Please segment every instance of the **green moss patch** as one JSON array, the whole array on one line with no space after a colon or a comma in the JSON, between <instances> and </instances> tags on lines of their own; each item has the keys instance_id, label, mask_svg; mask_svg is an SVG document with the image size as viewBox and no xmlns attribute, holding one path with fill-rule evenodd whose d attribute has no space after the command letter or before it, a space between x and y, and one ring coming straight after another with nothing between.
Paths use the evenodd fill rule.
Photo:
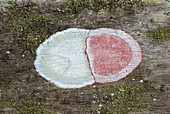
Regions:
<instances>
[{"instance_id":1,"label":"green moss patch","mask_svg":"<svg viewBox=\"0 0 170 114\"><path fill-rule=\"evenodd\" d=\"M148 6L152 6L156 4L153 2L146 2L148 3L141 1L143 0L127 0L123 1L119 0L68 0L68 11L69 9L71 13L75 14L79 13L83 10L86 9L91 10L97 13L102 9L106 10L110 12L115 11L118 9L121 9L126 11L137 6L140 7Z\"/></svg>"},{"instance_id":2,"label":"green moss patch","mask_svg":"<svg viewBox=\"0 0 170 114\"><path fill-rule=\"evenodd\" d=\"M44 104L39 96L29 96L25 93L21 92L18 88L19 88L19 85L17 83L9 81L7 74L6 76L6 72L1 69L0 70L0 102L0 108L9 112L13 113L15 112L19 114L21 113L23 114L27 113L36 114L41 114L45 112L46 112L44 108Z\"/></svg>"},{"instance_id":3,"label":"green moss patch","mask_svg":"<svg viewBox=\"0 0 170 114\"><path fill-rule=\"evenodd\" d=\"M151 104L145 101L143 98L149 94L147 93L154 90L154 89L151 85L151 83L147 81L141 82L140 81L138 77L137 79L135 75L129 75L127 80L127 78L126 77L124 81L126 81L125 84L119 85L114 86L104 87L99 90L102 93L99 93L99 96L95 98L93 102L96 102L96 108L90 109L85 108L86 111L89 112L105 114L109 114L114 113L122 114L135 111L141 111L142 109L146 109L151 107Z\"/></svg>"},{"instance_id":4,"label":"green moss patch","mask_svg":"<svg viewBox=\"0 0 170 114\"><path fill-rule=\"evenodd\" d=\"M170 40L170 26L169 25L167 26L159 26L157 29L149 30L146 32L147 38L148 38L153 42L155 42L159 44L162 44L169 40Z\"/></svg>"},{"instance_id":5,"label":"green moss patch","mask_svg":"<svg viewBox=\"0 0 170 114\"><path fill-rule=\"evenodd\" d=\"M4 73L0 72L1 77L3 74L4 79L3 84L7 85L9 86L0 86L1 93L1 97L0 108L5 109L3 110L8 110L8 112L26 113L34 113L38 114L43 113L52 113L59 109L62 110L66 110L62 108L68 106L74 108L78 105L79 107L78 111L89 113L100 113L104 114L117 113L121 114L136 111L141 111L145 109L151 108L152 104L152 103L148 102L148 99L146 99L150 94L151 91L152 93L155 89L152 87L151 82L143 80L143 76L134 75L132 74L121 80L119 83L115 84L112 83L108 84L95 84L95 85L80 89L57 89L57 88L53 90L54 92L48 92L48 94L52 95L52 93L55 95L53 96L36 95L33 91L29 90L30 94L27 94L28 91L23 88L19 82L13 82L9 83L9 79L4 77L6 77ZM53 109L53 107L57 107L57 109ZM44 90L47 91L47 89ZM89 106L90 108L87 107Z\"/></svg>"},{"instance_id":6,"label":"green moss patch","mask_svg":"<svg viewBox=\"0 0 170 114\"><path fill-rule=\"evenodd\" d=\"M53 34L55 30L51 28L50 23L52 20L52 19L51 15L46 15L39 12L39 5L33 2L29 2L21 4L19 4L15 1L9 1L8 4L10 4L10 5L6 7L6 8L8 12L6 16L7 20L3 22L3 25L4 29L9 31L10 33L11 41L10 43L17 46L22 47L23 51L27 51L34 52L35 48L47 38Z\"/></svg>"},{"instance_id":7,"label":"green moss patch","mask_svg":"<svg viewBox=\"0 0 170 114\"><path fill-rule=\"evenodd\" d=\"M2 18L5 18L2 24L5 30L9 31L10 36L11 40L10 43L14 45L18 46L23 49L23 52L28 51L32 53L34 53L37 46L50 36L56 32L62 30L62 27L66 24L68 25L71 21L74 26L73 18L74 20L76 17L78 22L78 15L84 10L91 10L97 13L102 9L106 11L113 12L119 9L127 11L127 10L132 9L136 7L141 7L150 6L154 4L155 3L147 3L147 4L141 0L128 0L124 1L116 0L69 0L60 4L55 4L57 5L53 8L55 9L47 10L46 8L45 13L42 9L37 3L28 1L29 2L17 3L19 2L12 0L14 1L9 1L7 6L5 7L8 13Z\"/></svg>"}]
</instances>

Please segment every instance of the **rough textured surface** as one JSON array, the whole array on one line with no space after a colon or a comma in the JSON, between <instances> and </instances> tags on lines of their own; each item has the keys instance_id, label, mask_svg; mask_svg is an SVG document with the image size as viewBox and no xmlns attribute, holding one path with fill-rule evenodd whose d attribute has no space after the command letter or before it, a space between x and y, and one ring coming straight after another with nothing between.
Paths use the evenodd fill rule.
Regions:
<instances>
[{"instance_id":1,"label":"rough textured surface","mask_svg":"<svg viewBox=\"0 0 170 114\"><path fill-rule=\"evenodd\" d=\"M127 32L132 35L138 41L141 46L143 54L143 59L140 65L133 72L133 74L138 75L144 76L139 78L144 81L151 81L153 86L156 88L156 91L148 93L152 94L144 98L149 102L153 104L153 106L151 109L143 110L140 112L131 112L131 114L169 114L170 112L170 64L169 60L170 56L170 45L168 41L165 45L158 44L148 41L146 36L144 32L149 29L153 29L161 25L169 25L170 15L170 10L159 6L151 8L139 8L126 11L128 12L118 11L110 13L104 11L100 11L97 15L93 12L89 12L85 11L81 13L78 17L79 21L76 23L74 23L75 19L72 23L64 23L65 29L72 27L78 27L90 29L103 28L107 28L120 29ZM8 85L5 86L5 90L1 91L1 98L5 98L10 100L13 98L17 100L20 99L24 100L30 97L39 96L39 102L48 102L45 109L60 113L81 114L84 112L83 108L92 107L97 107L95 103L91 101L96 100L96 96L104 97L103 91L98 91L102 88L107 87L112 87L116 84L109 83L110 84L96 84L92 86L88 86L81 89L70 90L57 88L55 85L50 83L44 79L39 76L34 67L33 63L35 59L35 55L32 54L22 53L22 49L18 48L19 47L9 45L10 37L9 32L5 30L0 25L0 68L7 73L6 74L5 78L1 78L1 82L7 81ZM0 108L0 113L10 114L17 112L12 112L10 108L6 107L7 108ZM44 6L43 11L53 10L57 7L52 7L52 5L48 6ZM123 85L125 81L121 80L116 83L119 85ZM3 17L6 14L2 14L0 21L1 22L7 19ZM57 22L54 26L59 26ZM9 51L11 53L5 53ZM74 93L75 90L78 93Z\"/></svg>"}]
</instances>

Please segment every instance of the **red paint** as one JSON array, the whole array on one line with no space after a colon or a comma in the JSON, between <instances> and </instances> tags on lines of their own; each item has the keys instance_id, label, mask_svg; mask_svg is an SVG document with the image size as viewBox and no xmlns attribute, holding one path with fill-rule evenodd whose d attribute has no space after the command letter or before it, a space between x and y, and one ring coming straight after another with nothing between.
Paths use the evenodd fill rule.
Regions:
<instances>
[{"instance_id":1,"label":"red paint","mask_svg":"<svg viewBox=\"0 0 170 114\"><path fill-rule=\"evenodd\" d=\"M127 66L131 60L132 57L131 48L127 42L126 42L121 38L119 36L106 34L100 34L102 35L97 35L90 37L89 48L90 46L90 52L94 57L93 67L94 73L96 73L100 75L107 76L113 75L117 73Z\"/></svg>"},{"instance_id":2,"label":"red paint","mask_svg":"<svg viewBox=\"0 0 170 114\"><path fill-rule=\"evenodd\" d=\"M141 48L139 44L130 34L124 32L124 31L108 28L98 28L100 29L91 30L88 32L88 37L86 39L86 50L87 58L89 62L89 66L92 72L91 72L94 77L95 82L98 83L102 84L107 83L115 82L120 80L125 77L132 72L133 72L134 69L141 63L142 59L142 52ZM132 41L133 40L139 47L139 51L137 52L139 55L138 64L137 63L134 67L133 65L133 69L123 76L122 76L115 80L115 78L114 80L115 75L113 75L109 78L108 76L103 76L103 79L105 80L98 79L95 78L99 77L95 74L94 69L92 66L93 66L93 62L92 60L93 56L92 58L90 57L91 53L88 53L89 51L88 52L89 48L89 43L87 43L87 40L90 39L89 34L94 31L94 32L99 30L101 29L106 30L113 31L115 33L120 31L124 33L121 34L126 34L129 38L130 36ZM104 78L105 77L108 79L110 80L106 80ZM117 73L118 75L121 71ZM135 57L134 54L133 57Z\"/></svg>"}]
</instances>

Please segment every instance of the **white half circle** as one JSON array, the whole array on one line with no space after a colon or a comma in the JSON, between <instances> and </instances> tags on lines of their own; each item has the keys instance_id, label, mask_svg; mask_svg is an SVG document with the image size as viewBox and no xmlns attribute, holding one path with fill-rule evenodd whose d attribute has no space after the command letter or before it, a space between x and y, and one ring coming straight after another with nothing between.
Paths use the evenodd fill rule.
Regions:
<instances>
[{"instance_id":1,"label":"white half circle","mask_svg":"<svg viewBox=\"0 0 170 114\"><path fill-rule=\"evenodd\" d=\"M71 28L57 33L53 35L42 43L38 48L36 51L37 56L35 61L34 64L37 72L43 77L53 83L57 86L61 88L78 88L86 86L94 83L94 79L91 73L91 72L87 58L87 56L85 53L85 39L89 30L76 28Z\"/></svg>"}]
</instances>

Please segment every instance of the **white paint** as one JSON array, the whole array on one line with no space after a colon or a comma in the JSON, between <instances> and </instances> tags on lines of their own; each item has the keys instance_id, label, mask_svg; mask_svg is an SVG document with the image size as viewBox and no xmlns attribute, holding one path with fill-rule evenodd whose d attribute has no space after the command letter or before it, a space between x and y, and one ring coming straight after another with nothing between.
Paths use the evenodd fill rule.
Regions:
<instances>
[{"instance_id":1,"label":"white paint","mask_svg":"<svg viewBox=\"0 0 170 114\"><path fill-rule=\"evenodd\" d=\"M140 83L143 83L143 80L140 80Z\"/></svg>"},{"instance_id":2,"label":"white paint","mask_svg":"<svg viewBox=\"0 0 170 114\"><path fill-rule=\"evenodd\" d=\"M93 88L97 87L95 86L94 84Z\"/></svg>"},{"instance_id":3,"label":"white paint","mask_svg":"<svg viewBox=\"0 0 170 114\"><path fill-rule=\"evenodd\" d=\"M8 54L10 54L10 51L5 52Z\"/></svg>"},{"instance_id":4,"label":"white paint","mask_svg":"<svg viewBox=\"0 0 170 114\"><path fill-rule=\"evenodd\" d=\"M100 102L99 107L100 110L102 106L103 106Z\"/></svg>"},{"instance_id":5,"label":"white paint","mask_svg":"<svg viewBox=\"0 0 170 114\"><path fill-rule=\"evenodd\" d=\"M97 111L98 114L100 114L100 111Z\"/></svg>"},{"instance_id":6,"label":"white paint","mask_svg":"<svg viewBox=\"0 0 170 114\"><path fill-rule=\"evenodd\" d=\"M91 102L95 104L96 102L97 101L93 101Z\"/></svg>"},{"instance_id":7,"label":"white paint","mask_svg":"<svg viewBox=\"0 0 170 114\"><path fill-rule=\"evenodd\" d=\"M153 101L156 101L158 99L154 98Z\"/></svg>"},{"instance_id":8,"label":"white paint","mask_svg":"<svg viewBox=\"0 0 170 114\"><path fill-rule=\"evenodd\" d=\"M103 28L95 30L90 31L85 29L71 28L61 32L57 32L57 33L53 35L39 46L36 52L37 54L36 60L35 60L34 64L38 73L43 77L53 83L57 86L61 88L78 88L93 84L94 83L94 79L92 75L91 76L91 72L85 51L86 46L84 45L87 45L87 53L88 51L88 44L89 40L87 40L87 44L85 44L85 39L87 36L89 31L89 37L93 36L93 35L105 33L110 34L117 35L124 39L127 43L128 42L132 49L133 57L131 61L128 66L123 69L118 73L112 76L102 76L97 74L95 77L97 81L100 80L100 82L111 82L119 80L129 74L140 62L142 58L141 55L141 50L136 40L134 40L131 36L124 32L120 30L116 30ZM93 64L91 63L93 60L93 55L89 55L91 68L94 75L93 68ZM92 87L96 87L95 85ZM97 96L94 97L97 98Z\"/></svg>"},{"instance_id":9,"label":"white paint","mask_svg":"<svg viewBox=\"0 0 170 114\"><path fill-rule=\"evenodd\" d=\"M114 96L116 94L112 93L111 92L111 96Z\"/></svg>"},{"instance_id":10,"label":"white paint","mask_svg":"<svg viewBox=\"0 0 170 114\"><path fill-rule=\"evenodd\" d=\"M89 65L86 54L85 53L85 39L89 30L83 29L74 28L70 28L61 32L57 32L57 33L53 35L39 46L37 50L36 49L37 56L35 61L34 64L38 73L47 80L48 80L53 83L57 86L61 88L78 88L93 84L94 83L94 79L92 75L91 76L91 71L89 67Z\"/></svg>"}]
</instances>

